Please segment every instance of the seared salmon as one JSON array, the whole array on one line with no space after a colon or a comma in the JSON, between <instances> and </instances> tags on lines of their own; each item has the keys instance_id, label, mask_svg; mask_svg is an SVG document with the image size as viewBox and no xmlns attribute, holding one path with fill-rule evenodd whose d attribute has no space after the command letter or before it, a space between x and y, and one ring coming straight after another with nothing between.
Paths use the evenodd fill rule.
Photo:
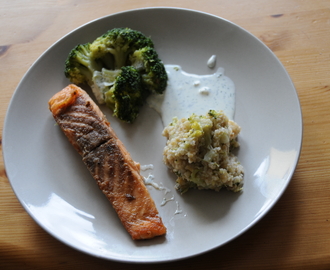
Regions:
<instances>
[{"instance_id":1,"label":"seared salmon","mask_svg":"<svg viewBox=\"0 0 330 270\"><path fill-rule=\"evenodd\" d=\"M53 96L49 101L49 108L52 113L54 118L71 143L81 156L83 161L87 167L101 190L110 202L117 213L123 225L134 240L141 239L147 239L166 234L166 228L163 223L155 204L146 187L143 178L140 173L140 167L138 163L134 162L123 144L118 138L104 115L99 108L86 92L75 85L71 84Z\"/></svg>"}]
</instances>

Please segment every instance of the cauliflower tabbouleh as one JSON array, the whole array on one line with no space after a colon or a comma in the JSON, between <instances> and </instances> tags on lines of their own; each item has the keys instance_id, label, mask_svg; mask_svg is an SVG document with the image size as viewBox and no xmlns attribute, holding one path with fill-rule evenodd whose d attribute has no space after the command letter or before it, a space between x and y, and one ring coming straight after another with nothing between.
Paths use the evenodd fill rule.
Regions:
<instances>
[{"instance_id":1,"label":"cauliflower tabbouleh","mask_svg":"<svg viewBox=\"0 0 330 270\"><path fill-rule=\"evenodd\" d=\"M210 110L206 115L200 116L193 114L188 118L178 119L175 117L171 123L164 129L163 136L167 137L167 143L164 149L164 162L178 177L176 181L176 189L182 193L186 192L189 188L208 189L212 189L218 191L223 187L235 192L241 191L243 187L243 181L244 171L243 167L238 161L236 156L230 151L240 145L237 141L237 136L241 128L233 121L229 120L225 114L221 111Z\"/></svg>"}]
</instances>

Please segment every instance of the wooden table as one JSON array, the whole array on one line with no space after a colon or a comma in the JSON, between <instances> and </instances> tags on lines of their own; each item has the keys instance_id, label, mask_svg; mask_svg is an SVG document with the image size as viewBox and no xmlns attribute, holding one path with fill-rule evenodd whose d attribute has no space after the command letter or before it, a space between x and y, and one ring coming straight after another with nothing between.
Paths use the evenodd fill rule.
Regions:
<instances>
[{"instance_id":1,"label":"wooden table","mask_svg":"<svg viewBox=\"0 0 330 270\"><path fill-rule=\"evenodd\" d=\"M24 74L41 53L68 32L85 23L102 16L130 9L152 6L172 6L194 9L214 14L227 19L245 28L264 42L278 57L289 73L296 87L302 107L304 126L303 146L300 160L289 187L274 208L257 224L247 232L227 245L197 257L171 263L156 265L135 265L97 259L68 247L51 236L38 226L21 206L12 190L5 171L2 156L0 162L0 269L134 269L140 267L146 269L223 269L330 269L330 98L330 0L256 0L252 1L240 0L215 0L193 1L189 0L125 1L101 0L90 1L56 0L44 1L0 0L0 73L1 85L0 108L0 127L2 131L7 108L14 90Z\"/></svg>"}]
</instances>

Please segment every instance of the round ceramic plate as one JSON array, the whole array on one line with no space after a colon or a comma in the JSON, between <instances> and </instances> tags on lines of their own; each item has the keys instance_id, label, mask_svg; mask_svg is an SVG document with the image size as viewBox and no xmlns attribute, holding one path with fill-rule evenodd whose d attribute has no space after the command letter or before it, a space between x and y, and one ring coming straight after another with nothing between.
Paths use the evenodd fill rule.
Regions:
<instances>
[{"instance_id":1,"label":"round ceramic plate","mask_svg":"<svg viewBox=\"0 0 330 270\"><path fill-rule=\"evenodd\" d=\"M26 210L40 226L59 240L76 249L101 258L129 262L163 262L187 258L216 248L239 236L264 216L278 200L286 188L294 172L300 153L302 138L302 117L297 93L285 69L273 53L255 37L235 24L213 15L191 10L172 8L146 8L114 14L91 22L73 31L54 44L37 60L24 77L13 95L6 118L3 135L3 151L7 174L15 194ZM112 117L109 109L101 107L118 135L136 161L143 165L153 164L153 168L142 172L143 176L154 175L154 182L166 187L170 192L148 187L168 231L166 236L144 241L133 241L122 226L113 209L95 183L78 155L55 123L48 109L48 100L69 83L63 72L65 59L72 48L79 43L90 42L113 27L129 27L140 31L153 39L156 49L164 63L179 65L187 72L198 74L210 74L214 72L205 64L212 54L217 56L216 68L223 67L226 75L234 82L236 89L236 110L234 119L242 128L239 138L240 146L238 157L245 169L245 183L243 193L237 194L225 190L218 192L193 190L181 196L174 190L175 176L167 170L162 161L162 152L166 139L161 135L163 128L159 115L148 106L144 107L138 119L133 125L123 124ZM174 199L161 206L165 197Z\"/></svg>"}]
</instances>

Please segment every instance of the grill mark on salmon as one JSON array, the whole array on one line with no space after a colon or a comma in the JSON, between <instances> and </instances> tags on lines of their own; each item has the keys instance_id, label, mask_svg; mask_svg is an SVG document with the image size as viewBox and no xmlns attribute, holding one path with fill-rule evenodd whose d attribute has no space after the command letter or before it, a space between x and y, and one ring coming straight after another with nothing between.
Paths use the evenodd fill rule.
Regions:
<instances>
[{"instance_id":1,"label":"grill mark on salmon","mask_svg":"<svg viewBox=\"0 0 330 270\"><path fill-rule=\"evenodd\" d=\"M85 91L75 85L71 84L53 96L49 101L49 108L52 113L54 118L70 142L82 157L82 159L101 190L111 203L122 223L128 232L134 240L152 238L166 233L166 229L159 214L154 202L149 193L140 174L140 169L139 164L135 163L121 141L118 138L103 114L98 107Z\"/></svg>"}]
</instances>

